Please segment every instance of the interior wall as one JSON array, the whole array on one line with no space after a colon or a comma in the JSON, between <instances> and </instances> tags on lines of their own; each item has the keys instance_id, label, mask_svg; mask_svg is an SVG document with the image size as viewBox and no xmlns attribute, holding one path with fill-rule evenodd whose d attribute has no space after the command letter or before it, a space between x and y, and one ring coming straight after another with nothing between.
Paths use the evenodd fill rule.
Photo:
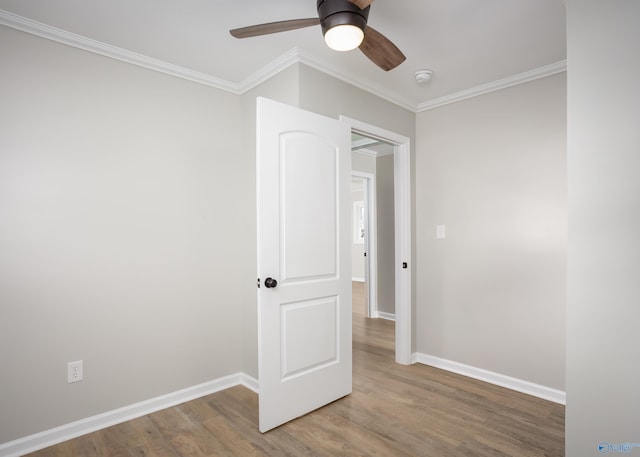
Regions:
<instances>
[{"instance_id":1,"label":"interior wall","mask_svg":"<svg viewBox=\"0 0 640 457\"><path fill-rule=\"evenodd\" d=\"M355 152L352 152L352 170L375 175L376 173L376 161L374 157L359 153Z\"/></svg>"},{"instance_id":2,"label":"interior wall","mask_svg":"<svg viewBox=\"0 0 640 457\"><path fill-rule=\"evenodd\" d=\"M412 112L343 81L302 64L300 68L300 107L307 110L336 119L342 115L376 126L413 139L415 130L415 114ZM373 71L379 71L374 68Z\"/></svg>"},{"instance_id":3,"label":"interior wall","mask_svg":"<svg viewBox=\"0 0 640 457\"><path fill-rule=\"evenodd\" d=\"M568 44L569 138L568 161L569 202L567 385L566 450L567 457L597 456L604 453L633 454L638 452L640 415L640 367L638 363L640 308L640 241L640 181L637 174L640 169L640 108L637 76L640 72L640 29L637 24L640 13L640 3L634 0L619 0L612 2L585 0L578 2L568 2Z\"/></svg>"},{"instance_id":4,"label":"interior wall","mask_svg":"<svg viewBox=\"0 0 640 457\"><path fill-rule=\"evenodd\" d=\"M255 171L253 153L237 141L244 135L241 97L107 58L0 26L0 261L0 364L3 368L0 395L0 443L242 371L242 309L255 298L255 229ZM67 361L84 360L84 381L67 385Z\"/></svg>"},{"instance_id":5,"label":"interior wall","mask_svg":"<svg viewBox=\"0 0 640 457\"><path fill-rule=\"evenodd\" d=\"M417 117L416 197L417 245L417 352L476 367L560 390L565 390L565 336L567 211L566 146L566 77L563 73L420 113ZM445 225L446 239L436 239L436 225Z\"/></svg>"},{"instance_id":6,"label":"interior wall","mask_svg":"<svg viewBox=\"0 0 640 457\"><path fill-rule=\"evenodd\" d=\"M395 228L394 199L394 155L387 155L376 158L376 177L377 245L377 262L378 284L377 292L378 304L378 311L391 315L395 315Z\"/></svg>"}]
</instances>

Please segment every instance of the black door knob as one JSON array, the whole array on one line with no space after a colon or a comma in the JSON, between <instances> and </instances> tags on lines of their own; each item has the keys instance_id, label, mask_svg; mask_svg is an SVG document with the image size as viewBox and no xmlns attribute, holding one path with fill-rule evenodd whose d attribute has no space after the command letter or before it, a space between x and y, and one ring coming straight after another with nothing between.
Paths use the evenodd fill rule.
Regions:
<instances>
[{"instance_id":1,"label":"black door knob","mask_svg":"<svg viewBox=\"0 0 640 457\"><path fill-rule=\"evenodd\" d=\"M275 279L268 277L267 279L266 277L265 284L264 282L266 288L273 288L277 287L277 282Z\"/></svg>"}]
</instances>

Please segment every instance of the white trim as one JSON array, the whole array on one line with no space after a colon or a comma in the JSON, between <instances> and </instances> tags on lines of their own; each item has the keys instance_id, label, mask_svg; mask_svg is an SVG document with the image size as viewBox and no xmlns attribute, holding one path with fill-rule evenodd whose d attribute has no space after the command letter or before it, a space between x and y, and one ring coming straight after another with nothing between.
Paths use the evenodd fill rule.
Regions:
<instances>
[{"instance_id":1,"label":"white trim","mask_svg":"<svg viewBox=\"0 0 640 457\"><path fill-rule=\"evenodd\" d=\"M405 99L401 99L396 95L390 93L387 89L382 86L366 84L358 80L356 75L347 74L342 70L327 64L313 57L298 50L298 62L304 64L319 71L363 90L412 112L416 112L416 104Z\"/></svg>"},{"instance_id":2,"label":"white trim","mask_svg":"<svg viewBox=\"0 0 640 457\"><path fill-rule=\"evenodd\" d=\"M564 405L566 404L566 392L509 376L456 362L425 354L415 353L412 358L416 362L438 368L506 388Z\"/></svg>"},{"instance_id":3,"label":"white trim","mask_svg":"<svg viewBox=\"0 0 640 457\"><path fill-rule=\"evenodd\" d=\"M424 102L418 105L416 112L421 112L474 97L504 89L510 87L546 77L563 72L567 71L567 60L555 63L502 79L451 94Z\"/></svg>"},{"instance_id":4,"label":"white trim","mask_svg":"<svg viewBox=\"0 0 640 457\"><path fill-rule=\"evenodd\" d=\"M360 282L364 283L365 282L365 278L361 277L352 277L352 282Z\"/></svg>"},{"instance_id":5,"label":"white trim","mask_svg":"<svg viewBox=\"0 0 640 457\"><path fill-rule=\"evenodd\" d=\"M383 86L366 84L358 80L356 75L349 74L308 54L295 47L283 54L267 65L238 83L231 82L220 78L114 46L76 34L0 9L0 24L53 41L152 70L236 94L242 95L293 64L301 63L354 86L414 113L424 111L445 105L566 71L567 65L566 61L559 62L496 81L424 102L417 105L390 92Z\"/></svg>"},{"instance_id":6,"label":"white trim","mask_svg":"<svg viewBox=\"0 0 640 457\"><path fill-rule=\"evenodd\" d=\"M395 270L396 330L396 362L404 364L411 364L412 338L412 274L413 268L411 251L412 247L411 238L411 209L410 144L408 137L405 142L397 144L394 148L394 198L395 220L395 256L396 266ZM407 268L403 268L403 263L407 263Z\"/></svg>"},{"instance_id":7,"label":"white trim","mask_svg":"<svg viewBox=\"0 0 640 457\"><path fill-rule=\"evenodd\" d=\"M409 138L387 130L344 116L340 116L340 120L349 124L353 132L380 140L394 145L394 204L395 236L395 306L396 324L395 357L397 363L408 365L412 363L412 337L411 333L412 325L412 286L411 277L412 273L411 244L411 213L410 142ZM404 261L409 266L405 269L401 267Z\"/></svg>"},{"instance_id":8,"label":"white trim","mask_svg":"<svg viewBox=\"0 0 640 457\"><path fill-rule=\"evenodd\" d=\"M379 152L364 148L359 148L361 149L356 149L352 150L352 152L361 154L370 157L376 158L391 155L394 153L392 152Z\"/></svg>"},{"instance_id":9,"label":"white trim","mask_svg":"<svg viewBox=\"0 0 640 457\"><path fill-rule=\"evenodd\" d=\"M373 151L366 149L352 149L353 154L354 153L361 154L365 156L375 158L377 157L377 153L374 151Z\"/></svg>"},{"instance_id":10,"label":"white trim","mask_svg":"<svg viewBox=\"0 0 640 457\"><path fill-rule=\"evenodd\" d=\"M234 85L236 93L241 95L256 87L284 70L293 65L300 62L299 49L297 48L292 48L292 49L281 55L273 61L244 79L241 83Z\"/></svg>"},{"instance_id":11,"label":"white trim","mask_svg":"<svg viewBox=\"0 0 640 457\"><path fill-rule=\"evenodd\" d=\"M354 76L345 74L339 70L309 55L303 53L299 48L295 47L285 53L266 66L249 76L239 83L230 82L217 77L137 53L102 42L55 27L0 9L0 24L53 41L135 65L233 93L238 95L242 95L283 70L296 63L303 63L322 72L360 88L411 111L415 111L415 105L399 99L390 94L383 87L374 87L358 82Z\"/></svg>"},{"instance_id":12,"label":"white trim","mask_svg":"<svg viewBox=\"0 0 640 457\"><path fill-rule=\"evenodd\" d=\"M371 138L364 137L362 137L356 140L352 140L352 150L354 150L368 146L374 145L380 143L376 140Z\"/></svg>"},{"instance_id":13,"label":"white trim","mask_svg":"<svg viewBox=\"0 0 640 457\"><path fill-rule=\"evenodd\" d=\"M0 457L17 457L99 430L192 400L239 385L243 386L257 393L258 389L258 381L254 378L243 373L237 373L201 384L103 413L12 441L0 444Z\"/></svg>"},{"instance_id":14,"label":"white trim","mask_svg":"<svg viewBox=\"0 0 640 457\"><path fill-rule=\"evenodd\" d=\"M239 384L254 392L254 393L258 394L259 390L259 381L255 378L246 374L241 372L239 374L240 378L240 382ZM224 390L223 388L218 390ZM232 385L228 387L233 387ZM215 392L210 392L213 393Z\"/></svg>"},{"instance_id":15,"label":"white trim","mask_svg":"<svg viewBox=\"0 0 640 457\"><path fill-rule=\"evenodd\" d=\"M395 315L396 314L377 311L372 317L391 321L395 321L396 319Z\"/></svg>"},{"instance_id":16,"label":"white trim","mask_svg":"<svg viewBox=\"0 0 640 457\"><path fill-rule=\"evenodd\" d=\"M237 85L216 77L190 69L114 46L76 34L14 14L4 10L0 10L0 24L28 33L53 41L138 66L212 87L239 94Z\"/></svg>"}]
</instances>

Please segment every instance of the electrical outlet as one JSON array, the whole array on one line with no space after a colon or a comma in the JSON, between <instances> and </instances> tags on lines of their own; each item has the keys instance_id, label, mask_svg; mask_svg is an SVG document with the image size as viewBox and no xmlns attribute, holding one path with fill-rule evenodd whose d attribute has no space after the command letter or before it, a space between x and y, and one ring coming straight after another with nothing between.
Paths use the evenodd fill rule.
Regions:
<instances>
[{"instance_id":1,"label":"electrical outlet","mask_svg":"<svg viewBox=\"0 0 640 457\"><path fill-rule=\"evenodd\" d=\"M72 362L67 363L67 382L70 383L78 382L83 380L83 360Z\"/></svg>"}]
</instances>

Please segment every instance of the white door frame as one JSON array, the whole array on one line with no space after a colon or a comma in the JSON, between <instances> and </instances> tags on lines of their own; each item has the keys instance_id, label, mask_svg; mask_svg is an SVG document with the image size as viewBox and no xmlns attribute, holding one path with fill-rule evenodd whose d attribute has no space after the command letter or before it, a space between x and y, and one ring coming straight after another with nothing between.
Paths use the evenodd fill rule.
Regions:
<instances>
[{"instance_id":1,"label":"white door frame","mask_svg":"<svg viewBox=\"0 0 640 457\"><path fill-rule=\"evenodd\" d=\"M364 260L365 264L365 285L367 289L367 295L368 301L366 311L366 317L376 316L378 311L377 298L377 264L371 259L376 259L377 252L376 251L377 244L376 231L376 205L375 178L374 174L352 170L351 176L365 180L365 187L364 191L367 216L367 226L365 232L365 245L364 250L367 255Z\"/></svg>"},{"instance_id":2,"label":"white door frame","mask_svg":"<svg viewBox=\"0 0 640 457\"><path fill-rule=\"evenodd\" d=\"M393 144L394 148L394 202L395 224L395 309L396 321L395 358L397 363L407 365L412 363L411 331L412 327L411 278L412 267L411 254L411 240L410 145L410 138L345 116L340 116L340 120L348 124L353 132L382 141Z\"/></svg>"}]
</instances>

